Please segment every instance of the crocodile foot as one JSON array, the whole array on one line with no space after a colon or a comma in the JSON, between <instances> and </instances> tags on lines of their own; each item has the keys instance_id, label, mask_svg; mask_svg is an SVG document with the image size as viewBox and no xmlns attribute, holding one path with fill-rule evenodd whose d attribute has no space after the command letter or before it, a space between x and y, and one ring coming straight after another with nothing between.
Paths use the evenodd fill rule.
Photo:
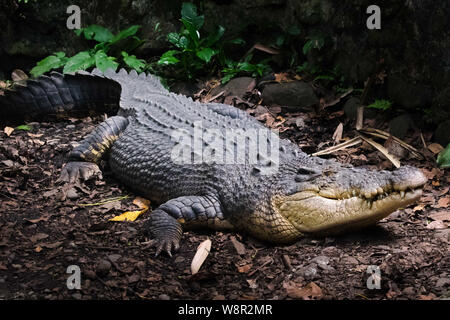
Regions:
<instances>
[{"instance_id":1,"label":"crocodile foot","mask_svg":"<svg viewBox=\"0 0 450 320\"><path fill-rule=\"evenodd\" d=\"M146 228L149 233L153 236L154 240L151 246L156 247L156 251L155 256L158 256L163 250L172 258L172 251L178 251L182 233L182 229L180 223L174 218L170 216L162 210L157 209L150 213L150 217L146 224Z\"/></svg>"},{"instance_id":2,"label":"crocodile foot","mask_svg":"<svg viewBox=\"0 0 450 320\"><path fill-rule=\"evenodd\" d=\"M101 179L102 175L101 171L97 164L90 162L80 162L74 161L76 162L69 162L64 166L58 179L58 181L73 183L77 182L80 178L85 181L95 176Z\"/></svg>"}]
</instances>

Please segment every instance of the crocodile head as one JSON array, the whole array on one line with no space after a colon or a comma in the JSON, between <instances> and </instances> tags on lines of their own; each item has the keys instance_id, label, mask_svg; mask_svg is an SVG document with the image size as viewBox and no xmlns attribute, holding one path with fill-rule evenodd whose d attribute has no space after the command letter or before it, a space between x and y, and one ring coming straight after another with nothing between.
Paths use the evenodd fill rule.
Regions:
<instances>
[{"instance_id":1,"label":"crocodile head","mask_svg":"<svg viewBox=\"0 0 450 320\"><path fill-rule=\"evenodd\" d=\"M427 180L423 173L418 169L408 166L402 167L394 171L375 171L343 165L333 161L323 161L317 158L312 165L296 167L296 171L285 186L284 194L273 199L273 206L275 211L286 219L302 234L324 235L335 234L373 224L400 208L404 207L420 198L423 186Z\"/></svg>"}]
</instances>

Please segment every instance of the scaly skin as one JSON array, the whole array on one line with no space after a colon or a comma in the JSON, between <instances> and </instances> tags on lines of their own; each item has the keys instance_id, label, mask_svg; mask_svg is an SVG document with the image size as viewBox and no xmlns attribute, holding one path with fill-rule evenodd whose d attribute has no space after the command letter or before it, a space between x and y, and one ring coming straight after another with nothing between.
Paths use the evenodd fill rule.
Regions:
<instances>
[{"instance_id":1,"label":"scaly skin","mask_svg":"<svg viewBox=\"0 0 450 320\"><path fill-rule=\"evenodd\" d=\"M117 115L103 123L71 152L70 161L62 171L61 179L73 181L79 177L86 178L94 172L98 161L107 152L111 169L117 179L139 194L161 205L150 214L146 227L156 239L157 255L163 250L169 254L178 248L183 229L202 227L243 231L261 239L277 243L293 242L305 235L338 233L370 225L418 199L426 179L419 169L405 166L395 171L372 171L306 155L292 142L280 139L257 121L242 111L223 104L203 104L165 90L154 77L123 72L103 74L95 70L93 75L86 73L80 75L56 76L58 82L51 77L33 82L34 88L23 93L19 90L0 99L5 115L20 116L20 112L13 112L18 100L24 103L22 109L31 108L37 116L60 110L70 113L81 111L85 100L98 109L112 108L121 98ZM275 152L268 153L260 149L251 149L244 137L253 138L255 134ZM111 94L98 93L94 87L98 83ZM42 81L53 90L36 90ZM181 161L176 156L183 150L189 161ZM33 94L39 95L41 103L37 108ZM222 161L227 155L235 161ZM255 155L252 162L249 154ZM74 82L78 86L67 86ZM237 134L231 137L229 132Z\"/></svg>"}]
</instances>

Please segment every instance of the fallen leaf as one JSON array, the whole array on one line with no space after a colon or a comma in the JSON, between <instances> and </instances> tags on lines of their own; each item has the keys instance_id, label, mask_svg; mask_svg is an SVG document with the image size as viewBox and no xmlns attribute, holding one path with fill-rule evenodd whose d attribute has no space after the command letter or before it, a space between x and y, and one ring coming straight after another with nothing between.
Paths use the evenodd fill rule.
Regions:
<instances>
[{"instance_id":1,"label":"fallen leaf","mask_svg":"<svg viewBox=\"0 0 450 320\"><path fill-rule=\"evenodd\" d=\"M142 210L133 211L129 211L125 212L118 216L112 217L114 218L109 219L109 221L135 221L139 216L147 211L149 207L150 203L150 201L146 199L140 197L136 197L133 201L133 205L134 204L140 208Z\"/></svg>"},{"instance_id":2,"label":"fallen leaf","mask_svg":"<svg viewBox=\"0 0 450 320\"><path fill-rule=\"evenodd\" d=\"M241 273L246 273L251 269L252 265L253 264L246 264L242 266L237 266L238 272Z\"/></svg>"},{"instance_id":3,"label":"fallen leaf","mask_svg":"<svg viewBox=\"0 0 450 320\"><path fill-rule=\"evenodd\" d=\"M19 69L14 69L11 75L12 80L15 81L19 81L28 79L28 77L25 72Z\"/></svg>"},{"instance_id":4,"label":"fallen leaf","mask_svg":"<svg viewBox=\"0 0 450 320\"><path fill-rule=\"evenodd\" d=\"M231 236L230 239L234 247L239 255L244 255L246 251L245 246L240 242L233 236Z\"/></svg>"},{"instance_id":5,"label":"fallen leaf","mask_svg":"<svg viewBox=\"0 0 450 320\"><path fill-rule=\"evenodd\" d=\"M39 253L40 252L43 250L42 247L38 246L35 248L35 252Z\"/></svg>"},{"instance_id":6,"label":"fallen leaf","mask_svg":"<svg viewBox=\"0 0 450 320\"><path fill-rule=\"evenodd\" d=\"M439 153L444 149L440 144L436 143L431 143L433 144L428 145L428 149L435 154L438 154Z\"/></svg>"},{"instance_id":7,"label":"fallen leaf","mask_svg":"<svg viewBox=\"0 0 450 320\"><path fill-rule=\"evenodd\" d=\"M340 122L336 129L332 137L336 143L338 143L342 140L343 130L343 124L341 123Z\"/></svg>"},{"instance_id":8,"label":"fallen leaf","mask_svg":"<svg viewBox=\"0 0 450 320\"><path fill-rule=\"evenodd\" d=\"M429 217L434 220L438 221L450 221L450 211L445 211L441 212L438 212L430 214Z\"/></svg>"},{"instance_id":9,"label":"fallen leaf","mask_svg":"<svg viewBox=\"0 0 450 320\"><path fill-rule=\"evenodd\" d=\"M8 136L12 135L11 134L14 130L14 128L6 126L4 129L4 133Z\"/></svg>"},{"instance_id":10,"label":"fallen leaf","mask_svg":"<svg viewBox=\"0 0 450 320\"><path fill-rule=\"evenodd\" d=\"M32 242L34 242L44 239L48 237L48 234L42 233L38 233L36 234L30 238Z\"/></svg>"},{"instance_id":11,"label":"fallen leaf","mask_svg":"<svg viewBox=\"0 0 450 320\"><path fill-rule=\"evenodd\" d=\"M437 221L433 221L426 226L427 229L435 230L436 229L445 229L447 228L446 224L443 221L439 220L435 220Z\"/></svg>"},{"instance_id":12,"label":"fallen leaf","mask_svg":"<svg viewBox=\"0 0 450 320\"><path fill-rule=\"evenodd\" d=\"M191 272L192 274L196 274L199 270L202 265L209 254L211 247L211 240L208 238L199 245L197 249L196 253L191 263Z\"/></svg>"},{"instance_id":13,"label":"fallen leaf","mask_svg":"<svg viewBox=\"0 0 450 320\"><path fill-rule=\"evenodd\" d=\"M310 282L309 284L304 287L299 287L295 283L291 282L286 283L282 285L286 290L287 295L292 298L297 299L309 300L315 298L320 300L323 296L322 289L313 282Z\"/></svg>"},{"instance_id":14,"label":"fallen leaf","mask_svg":"<svg viewBox=\"0 0 450 320\"><path fill-rule=\"evenodd\" d=\"M446 198L442 198L438 200L437 208L445 208L449 207L450 201L450 197L444 197Z\"/></svg>"}]
</instances>

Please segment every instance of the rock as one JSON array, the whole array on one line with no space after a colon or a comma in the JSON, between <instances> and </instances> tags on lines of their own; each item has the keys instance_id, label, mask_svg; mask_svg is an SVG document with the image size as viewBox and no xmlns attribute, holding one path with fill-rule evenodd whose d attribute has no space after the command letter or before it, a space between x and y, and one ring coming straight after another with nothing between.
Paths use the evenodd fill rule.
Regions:
<instances>
[{"instance_id":1,"label":"rock","mask_svg":"<svg viewBox=\"0 0 450 320\"><path fill-rule=\"evenodd\" d=\"M68 199L74 200L78 198L79 198L79 196L75 188L72 188L68 190L66 195Z\"/></svg>"},{"instance_id":2,"label":"rock","mask_svg":"<svg viewBox=\"0 0 450 320\"><path fill-rule=\"evenodd\" d=\"M96 273L93 271L88 269L88 270L83 271L83 275L87 278L89 279L93 279L92 280L96 278Z\"/></svg>"},{"instance_id":3,"label":"rock","mask_svg":"<svg viewBox=\"0 0 450 320\"><path fill-rule=\"evenodd\" d=\"M224 85L220 85L211 90L211 96L215 96L224 90L224 96L236 96L241 98L245 95L247 91L251 91L255 87L256 83L255 79L248 77L240 77L232 79Z\"/></svg>"},{"instance_id":4,"label":"rock","mask_svg":"<svg viewBox=\"0 0 450 320\"><path fill-rule=\"evenodd\" d=\"M82 295L79 293L75 293L71 296L76 300L81 300L82 299Z\"/></svg>"},{"instance_id":5,"label":"rock","mask_svg":"<svg viewBox=\"0 0 450 320\"><path fill-rule=\"evenodd\" d=\"M318 256L314 258L310 261L315 263L319 266L318 267L324 270L326 269L330 269L330 267L328 265L330 258L326 256Z\"/></svg>"},{"instance_id":6,"label":"rock","mask_svg":"<svg viewBox=\"0 0 450 320\"><path fill-rule=\"evenodd\" d=\"M300 81L299 81L285 83L267 84L264 88L262 92L263 103L267 105L274 104L284 107L287 107L292 110L301 111L318 104L319 101L312 88L308 83Z\"/></svg>"},{"instance_id":7,"label":"rock","mask_svg":"<svg viewBox=\"0 0 450 320\"><path fill-rule=\"evenodd\" d=\"M438 126L434 134L435 140L445 148L450 142L450 129L449 131L450 125L450 120L447 120L438 125Z\"/></svg>"},{"instance_id":8,"label":"rock","mask_svg":"<svg viewBox=\"0 0 450 320\"><path fill-rule=\"evenodd\" d=\"M306 279L313 279L317 274L317 265L313 263L312 263L302 268L297 272Z\"/></svg>"},{"instance_id":9,"label":"rock","mask_svg":"<svg viewBox=\"0 0 450 320\"><path fill-rule=\"evenodd\" d=\"M342 263L347 264L355 265L359 264L359 262L356 258L349 256L344 256L341 261Z\"/></svg>"},{"instance_id":10,"label":"rock","mask_svg":"<svg viewBox=\"0 0 450 320\"><path fill-rule=\"evenodd\" d=\"M396 103L408 109L413 109L425 106L431 104L431 95L428 89L424 86L417 84L412 83L403 77L399 75L392 75L389 76L387 88L389 97Z\"/></svg>"},{"instance_id":11,"label":"rock","mask_svg":"<svg viewBox=\"0 0 450 320\"><path fill-rule=\"evenodd\" d=\"M403 114L392 119L389 123L389 132L393 135L401 139L403 139L406 135L409 129L413 127L414 123L410 115L408 114Z\"/></svg>"},{"instance_id":12,"label":"rock","mask_svg":"<svg viewBox=\"0 0 450 320\"><path fill-rule=\"evenodd\" d=\"M111 263L107 260L102 260L97 264L96 269L96 274L100 277L105 277L110 271L111 267Z\"/></svg>"},{"instance_id":13,"label":"rock","mask_svg":"<svg viewBox=\"0 0 450 320\"><path fill-rule=\"evenodd\" d=\"M170 300L170 297L166 294L160 294L158 297L159 300Z\"/></svg>"},{"instance_id":14,"label":"rock","mask_svg":"<svg viewBox=\"0 0 450 320\"><path fill-rule=\"evenodd\" d=\"M176 82L170 87L170 91L187 96L193 98L196 93L200 90L200 85L189 82Z\"/></svg>"},{"instance_id":15,"label":"rock","mask_svg":"<svg viewBox=\"0 0 450 320\"><path fill-rule=\"evenodd\" d=\"M436 283L436 287L442 287L450 285L450 278L440 278Z\"/></svg>"},{"instance_id":16,"label":"rock","mask_svg":"<svg viewBox=\"0 0 450 320\"><path fill-rule=\"evenodd\" d=\"M108 255L108 259L113 262L114 262L114 263L118 261L122 256L118 254L110 254L112 255Z\"/></svg>"}]
</instances>

